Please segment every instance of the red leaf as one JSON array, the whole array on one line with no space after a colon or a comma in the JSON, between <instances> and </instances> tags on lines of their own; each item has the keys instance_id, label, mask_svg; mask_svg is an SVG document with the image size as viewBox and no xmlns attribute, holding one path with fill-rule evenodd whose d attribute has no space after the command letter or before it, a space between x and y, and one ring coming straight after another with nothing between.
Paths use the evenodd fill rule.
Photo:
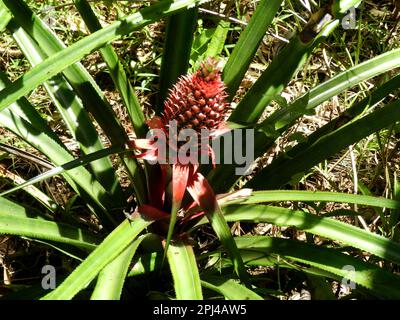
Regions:
<instances>
[{"instance_id":1,"label":"red leaf","mask_svg":"<svg viewBox=\"0 0 400 320\"><path fill-rule=\"evenodd\" d=\"M167 171L169 167L168 165L163 165L155 164L153 170L149 170L148 174L152 175L147 177L148 185L149 200L151 205L159 209L163 208L165 197L166 181Z\"/></svg>"},{"instance_id":2,"label":"red leaf","mask_svg":"<svg viewBox=\"0 0 400 320\"><path fill-rule=\"evenodd\" d=\"M193 167L188 165L174 164L172 168L172 200L173 204L176 208L180 207L181 202L185 193L191 171L193 170Z\"/></svg>"},{"instance_id":3,"label":"red leaf","mask_svg":"<svg viewBox=\"0 0 400 320\"><path fill-rule=\"evenodd\" d=\"M212 188L204 176L197 172L192 177L187 188L192 197L196 202L200 206L207 212L212 212L216 210L217 204L218 206L215 194Z\"/></svg>"}]
</instances>

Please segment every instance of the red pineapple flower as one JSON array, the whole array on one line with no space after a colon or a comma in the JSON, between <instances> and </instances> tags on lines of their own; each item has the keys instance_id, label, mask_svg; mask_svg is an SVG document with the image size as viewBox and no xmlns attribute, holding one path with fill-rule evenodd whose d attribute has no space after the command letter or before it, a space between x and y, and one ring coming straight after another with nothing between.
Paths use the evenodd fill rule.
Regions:
<instances>
[{"instance_id":1,"label":"red pineapple flower","mask_svg":"<svg viewBox=\"0 0 400 320\"><path fill-rule=\"evenodd\" d=\"M229 104L226 100L228 95L225 91L225 85L222 80L220 70L217 66L218 61L214 58L209 58L200 64L199 69L194 73L185 75L180 77L175 85L169 90L169 94L164 103L164 109L161 117L155 116L147 122L148 126L152 129L162 129L168 137L167 128L172 121L176 121L178 132L182 129L193 129L199 133L204 129L210 130L211 138L230 130L225 124L225 120L230 109ZM136 149L149 150L137 156L148 160L158 160L158 150L152 147L153 142L147 139L136 139L128 143L132 148ZM214 154L210 146L207 150L200 150L201 154L208 152L212 159L214 165Z\"/></svg>"},{"instance_id":2,"label":"red pineapple flower","mask_svg":"<svg viewBox=\"0 0 400 320\"><path fill-rule=\"evenodd\" d=\"M162 129L167 135L167 128L171 120L177 120L178 130L191 128L199 132L204 128L218 134L227 130L225 126L225 119L229 110L229 104L226 99L225 85L221 78L221 73L217 66L217 59L209 58L201 63L199 68L195 73L181 76L173 87L164 103L164 111L162 117L154 117L147 122L151 129ZM169 228L169 237L175 224L177 216L177 211L181 209L181 204L185 191L189 192L194 201L184 208L192 208L197 205L207 214L213 212L218 206L214 192L204 177L197 170L199 165L195 164L183 165L175 162L172 166L172 174L171 185L172 189L171 206L166 199L166 176L169 165L159 165L160 180L153 182L149 182L150 205L143 205L138 208L140 212L157 220L164 218L170 219ZM146 139L136 139L130 142L130 147L147 151L135 157L151 160L157 159L158 155L157 150L151 147L154 142ZM191 218L187 216L181 222Z\"/></svg>"},{"instance_id":3,"label":"red pineapple flower","mask_svg":"<svg viewBox=\"0 0 400 320\"><path fill-rule=\"evenodd\" d=\"M177 121L178 130L191 128L199 132L203 129L211 130L211 136L216 136L229 129L225 125L225 120L229 107L226 98L225 86L221 79L221 75L215 59L209 58L201 64L199 69L194 73L180 77L169 93L164 105L164 111L162 117L154 117L147 122L151 129L161 129L167 134L166 138L168 139L167 127L172 119ZM167 232L165 247L166 252L174 231L176 221L182 227L187 221L205 214L210 221L224 221L215 193L206 179L198 170L198 164L188 164L172 163L172 175L170 184L172 193L170 199L167 195L167 183L166 178L170 165L157 165L159 176L157 181L148 181L148 186L150 205L142 204L137 210L142 214L157 221L163 232ZM235 243L219 235L232 258L236 273L243 279L248 278L244 270L244 265ZM137 139L130 142L131 147L137 149L148 150L137 157L151 160L158 159L158 152L154 146L154 142L147 139ZM182 200L187 190L193 200L182 208ZM230 232L229 228L225 221L224 226L218 225L219 233ZM178 210L184 210L184 216L178 219ZM213 157L212 148L206 149L199 152L208 152Z\"/></svg>"},{"instance_id":4,"label":"red pineapple flower","mask_svg":"<svg viewBox=\"0 0 400 320\"><path fill-rule=\"evenodd\" d=\"M202 129L214 130L219 128L225 119L230 106L226 101L227 95L225 91L225 85L222 80L220 71L217 67L217 59L210 58L201 63L199 70L194 73L180 77L178 81L170 91L164 105L163 121L166 126L172 120L176 120L178 125L178 129L192 128L199 132Z\"/></svg>"}]
</instances>

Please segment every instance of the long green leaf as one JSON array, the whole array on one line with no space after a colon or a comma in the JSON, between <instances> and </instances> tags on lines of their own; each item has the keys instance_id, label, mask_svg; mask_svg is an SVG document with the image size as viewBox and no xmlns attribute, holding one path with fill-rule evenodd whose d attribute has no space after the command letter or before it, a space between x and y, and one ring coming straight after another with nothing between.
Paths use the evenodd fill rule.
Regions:
<instances>
[{"instance_id":1,"label":"long green leaf","mask_svg":"<svg viewBox=\"0 0 400 320\"><path fill-rule=\"evenodd\" d=\"M0 197L0 205L1 211L5 214L12 216L23 217L35 218L40 219L44 219L44 215L38 210L36 209L23 206L15 202L10 200L3 197Z\"/></svg>"},{"instance_id":2,"label":"long green leaf","mask_svg":"<svg viewBox=\"0 0 400 320\"><path fill-rule=\"evenodd\" d=\"M41 83L62 71L64 75L81 99L86 107L92 114L96 120L103 129L105 134L111 139L114 144L125 144L125 133L122 127L118 121L110 105L105 98L99 87L82 64L78 62L82 57L91 52L81 53L82 55L77 59L73 61L70 60L64 64L60 59L64 54L59 54L58 59L53 61L56 65L62 67L53 74L48 76L23 94L24 95L36 87ZM38 44L47 56L53 56L63 50L68 50L63 42L57 36L28 6L23 0L15 0L11 1L5 0L0 0L0 4L4 3L11 12L17 22ZM32 69L41 69L42 63Z\"/></svg>"},{"instance_id":3,"label":"long green leaf","mask_svg":"<svg viewBox=\"0 0 400 320\"><path fill-rule=\"evenodd\" d=\"M5 7L1 6L0 7L0 31L3 31L6 27L9 22L12 18L12 16L9 11Z\"/></svg>"},{"instance_id":4,"label":"long green leaf","mask_svg":"<svg viewBox=\"0 0 400 320\"><path fill-rule=\"evenodd\" d=\"M61 165L65 162L73 161L73 157L65 148L55 133L48 127L46 122L42 119L38 113L29 103L24 97L12 105L12 112L10 108L0 112L0 125L13 132L35 148L47 156L56 165ZM96 213L99 217L105 227L112 227L113 223L113 218L109 215L108 210L112 210L115 204L109 196L106 191L83 166L70 171L64 176L67 181L75 190L80 195L90 204L94 205L99 209ZM4 74L0 72L0 88L10 82Z\"/></svg>"},{"instance_id":5,"label":"long green leaf","mask_svg":"<svg viewBox=\"0 0 400 320\"><path fill-rule=\"evenodd\" d=\"M116 258L102 270L99 274L96 285L91 297L91 300L118 300L120 299L124 283L131 260L137 249L140 244L145 236L142 236L135 240L122 251L117 258Z\"/></svg>"},{"instance_id":6,"label":"long green leaf","mask_svg":"<svg viewBox=\"0 0 400 320\"><path fill-rule=\"evenodd\" d=\"M231 205L222 208L226 221L246 221L255 223L264 222L271 223L280 226L288 226L295 227L301 230L337 241L371 253L375 255L389 260L400 265L400 244L378 235L353 226L330 218L319 217L315 215L301 211L271 206L257 205ZM207 219L203 219L197 225L207 223Z\"/></svg>"},{"instance_id":7,"label":"long green leaf","mask_svg":"<svg viewBox=\"0 0 400 320\"><path fill-rule=\"evenodd\" d=\"M104 149L82 157L68 162L54 168L36 176L27 181L12 188L8 190L1 192L0 196L4 196L42 181L76 168L78 168L91 162L106 156L123 151L122 147L109 147L111 148Z\"/></svg>"},{"instance_id":8,"label":"long green leaf","mask_svg":"<svg viewBox=\"0 0 400 320\"><path fill-rule=\"evenodd\" d=\"M1 206L0 211L0 234L7 234L30 237L45 240L49 240L67 244L81 248L90 250L94 250L98 242L97 238L81 229L62 223L58 223L35 218L26 218L19 215L10 215L8 211L4 210Z\"/></svg>"},{"instance_id":9,"label":"long green leaf","mask_svg":"<svg viewBox=\"0 0 400 320\"><path fill-rule=\"evenodd\" d=\"M229 205L234 203L247 204L255 204L265 202L296 201L301 201L305 202L309 201L316 202L327 202L350 203L362 205L394 209L400 209L400 201L398 200L387 199L382 197L376 197L372 196L351 194L335 192L313 191L283 190L266 190L262 191L254 191L247 197L243 199L231 200L223 203L221 206Z\"/></svg>"},{"instance_id":10,"label":"long green leaf","mask_svg":"<svg viewBox=\"0 0 400 320\"><path fill-rule=\"evenodd\" d=\"M201 300L203 299L199 274L196 259L192 247L180 241L175 241L170 243L169 248L167 252L167 256L174 282L174 286L177 300Z\"/></svg>"},{"instance_id":11,"label":"long green leaf","mask_svg":"<svg viewBox=\"0 0 400 320\"><path fill-rule=\"evenodd\" d=\"M291 259L311 266L316 267L352 281L373 291L381 297L394 298L399 299L400 295L400 277L390 273L372 264L361 261L350 256L339 252L335 250L288 239L274 238L263 236L243 236L235 239L239 248L253 251L265 254L278 254Z\"/></svg>"},{"instance_id":12,"label":"long green leaf","mask_svg":"<svg viewBox=\"0 0 400 320\"><path fill-rule=\"evenodd\" d=\"M380 130L399 120L400 120L400 101L396 101L381 108L359 119L349 123L330 133L322 137L300 153L296 155L296 158L285 161L278 170L282 169L279 174L275 171L266 170L261 170L252 180L247 183L247 186L260 189L279 188L283 183L288 182L297 175L305 172L314 165L331 156L339 152L346 147L366 137L371 134Z\"/></svg>"},{"instance_id":13,"label":"long green leaf","mask_svg":"<svg viewBox=\"0 0 400 320\"><path fill-rule=\"evenodd\" d=\"M251 290L242 285L235 280L227 278L207 275L202 277L201 283L205 288L210 289L223 295L226 299L231 300L262 300L264 299Z\"/></svg>"},{"instance_id":14,"label":"long green leaf","mask_svg":"<svg viewBox=\"0 0 400 320\"><path fill-rule=\"evenodd\" d=\"M207 213L207 217L213 229L217 235L224 247L227 249L234 264L234 267L237 274L244 283L248 282L248 275L245 269L244 264L241 257L239 252L234 242L232 234L226 220L221 211L221 208L218 207L214 212Z\"/></svg>"},{"instance_id":15,"label":"long green leaf","mask_svg":"<svg viewBox=\"0 0 400 320\"><path fill-rule=\"evenodd\" d=\"M160 81L157 108L157 112L160 113L163 111L163 102L168 95L168 91L177 81L178 77L186 73L189 66L189 60L191 48L193 40L193 35L197 21L197 7L189 10L172 15L167 19L166 34L160 74Z\"/></svg>"},{"instance_id":16,"label":"long green leaf","mask_svg":"<svg viewBox=\"0 0 400 320\"><path fill-rule=\"evenodd\" d=\"M397 49L387 52L353 67L337 75L312 89L308 92L284 108L280 109L258 126L264 129L281 130L294 123L297 118L309 112L321 103L351 87L377 75L393 69L400 66L400 49Z\"/></svg>"},{"instance_id":17,"label":"long green leaf","mask_svg":"<svg viewBox=\"0 0 400 320\"><path fill-rule=\"evenodd\" d=\"M190 65L189 72L195 72L199 67L199 62L206 60L206 58L210 56L215 57L219 57L224 49L226 41L227 34L230 29L230 23L224 20L220 20L217 26L212 28L206 28L203 26L195 33L192 45L190 57Z\"/></svg>"},{"instance_id":18,"label":"long green leaf","mask_svg":"<svg viewBox=\"0 0 400 320\"><path fill-rule=\"evenodd\" d=\"M111 45L107 45L100 49L100 52L109 70L114 83L119 92L126 107L135 131L137 137L144 137L146 134L145 118L132 85L131 85L118 56ZM101 29L102 27L95 14L86 0L75 0L74 2L76 7L80 13L88 28L91 32L95 32Z\"/></svg>"},{"instance_id":19,"label":"long green leaf","mask_svg":"<svg viewBox=\"0 0 400 320\"><path fill-rule=\"evenodd\" d=\"M289 169L291 165L290 162L296 161L298 155L300 155L313 145L317 140L356 118L379 102L391 93L394 93L400 86L400 75L397 75L380 86L367 97L359 102L353 105L338 117L332 120L322 127L317 130L307 137L305 142L302 142L286 152L280 155L269 165L263 169L262 175L269 176L275 172L280 170L284 167ZM282 176L280 185L289 182ZM312 156L310 156L310 163L313 163Z\"/></svg>"},{"instance_id":20,"label":"long green leaf","mask_svg":"<svg viewBox=\"0 0 400 320\"><path fill-rule=\"evenodd\" d=\"M104 239L104 240L59 286L44 297L42 299L64 300L73 298L76 294L90 283L102 269L117 257L142 231L151 224L151 221L144 220L141 216L137 216L131 220L126 220L123 222Z\"/></svg>"},{"instance_id":21,"label":"long green leaf","mask_svg":"<svg viewBox=\"0 0 400 320\"><path fill-rule=\"evenodd\" d=\"M49 80L44 85L52 100L73 136L79 144L83 154L88 154L102 149L103 145L93 124L92 121L70 85L65 80L62 76L58 75ZM116 202L124 203L122 190L119 185L117 176L109 158L102 158L90 163L93 172L97 179L113 196ZM34 66L41 62L46 56L39 47L29 36L23 29L18 27L13 19L8 26L21 50L25 55L31 64Z\"/></svg>"},{"instance_id":22,"label":"long green leaf","mask_svg":"<svg viewBox=\"0 0 400 320\"><path fill-rule=\"evenodd\" d=\"M223 70L223 79L227 87L227 91L231 97L233 97L241 82L260 43L265 35L268 28L272 22L275 15L281 5L282 0L261 0L258 4L247 26L240 36L231 55L230 56Z\"/></svg>"},{"instance_id":23,"label":"long green leaf","mask_svg":"<svg viewBox=\"0 0 400 320\"><path fill-rule=\"evenodd\" d=\"M141 255L133 258L133 264L132 268L128 271L127 277L130 277L143 275L148 274L155 271L160 269L162 267L163 263L163 253L155 252L151 252L153 253Z\"/></svg>"},{"instance_id":24,"label":"long green leaf","mask_svg":"<svg viewBox=\"0 0 400 320\"><path fill-rule=\"evenodd\" d=\"M345 14L346 14L348 10L352 7L354 7L361 3L363 1L357 0L333 0L331 3L331 11L335 16L340 17Z\"/></svg>"},{"instance_id":25,"label":"long green leaf","mask_svg":"<svg viewBox=\"0 0 400 320\"><path fill-rule=\"evenodd\" d=\"M211 57L218 57L222 52L223 51L228 32L229 31L230 23L224 20L221 20L215 30L208 45L207 46L207 50L205 51L204 58Z\"/></svg>"},{"instance_id":26,"label":"long green leaf","mask_svg":"<svg viewBox=\"0 0 400 320\"><path fill-rule=\"evenodd\" d=\"M332 16L325 22L327 7L322 7L315 15L315 21L311 21L305 28L305 29L292 39L289 43L273 60L266 69L241 100L229 118L229 121L247 124L255 124L269 103L278 95L279 95L299 69L309 57L314 48L328 36L338 24L338 19L331 22ZM323 28L315 33L314 29L317 24L322 24ZM306 36L311 33L312 37Z\"/></svg>"},{"instance_id":27,"label":"long green leaf","mask_svg":"<svg viewBox=\"0 0 400 320\"><path fill-rule=\"evenodd\" d=\"M397 241L399 230L395 228L398 224L400 215L400 210L398 209L393 209L390 214L389 221L389 225L392 229L391 238ZM393 194L393 199L399 201L400 199L400 187L398 179L396 173L395 173L394 177Z\"/></svg>"},{"instance_id":28,"label":"long green leaf","mask_svg":"<svg viewBox=\"0 0 400 320\"><path fill-rule=\"evenodd\" d=\"M63 209L49 196L34 186L29 186L23 189L23 190L30 195L37 201L42 204L45 208L54 214L57 212L62 212ZM22 178L18 175L0 166L0 179L4 177L4 178L10 180L14 186L15 185L21 184L26 182L26 180Z\"/></svg>"}]
</instances>

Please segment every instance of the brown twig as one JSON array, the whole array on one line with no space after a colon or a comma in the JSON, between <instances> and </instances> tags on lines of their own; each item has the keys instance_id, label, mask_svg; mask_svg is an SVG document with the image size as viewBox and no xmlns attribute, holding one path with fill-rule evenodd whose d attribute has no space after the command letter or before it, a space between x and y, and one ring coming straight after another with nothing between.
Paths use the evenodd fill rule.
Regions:
<instances>
[{"instance_id":1,"label":"brown twig","mask_svg":"<svg viewBox=\"0 0 400 320\"><path fill-rule=\"evenodd\" d=\"M0 150L4 151L8 153L24 159L30 162L36 163L36 164L48 169L52 169L55 167L48 161L40 158L27 152L11 146L1 143L0 144Z\"/></svg>"}]
</instances>

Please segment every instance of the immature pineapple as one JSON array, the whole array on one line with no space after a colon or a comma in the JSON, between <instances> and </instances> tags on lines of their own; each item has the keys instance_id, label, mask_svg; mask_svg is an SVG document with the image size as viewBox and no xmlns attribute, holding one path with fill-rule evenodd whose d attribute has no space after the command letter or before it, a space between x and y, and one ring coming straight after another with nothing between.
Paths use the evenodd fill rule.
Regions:
<instances>
[{"instance_id":1,"label":"immature pineapple","mask_svg":"<svg viewBox=\"0 0 400 320\"><path fill-rule=\"evenodd\" d=\"M178 130L182 129L191 128L197 131L204 129L213 130L219 128L225 119L229 109L226 100L227 95L225 91L225 86L222 80L220 71L217 67L217 62L214 58L209 58L201 64L199 70L192 74L181 76L178 81L170 91L164 105L163 123L167 126L170 120L177 120Z\"/></svg>"}]
</instances>

